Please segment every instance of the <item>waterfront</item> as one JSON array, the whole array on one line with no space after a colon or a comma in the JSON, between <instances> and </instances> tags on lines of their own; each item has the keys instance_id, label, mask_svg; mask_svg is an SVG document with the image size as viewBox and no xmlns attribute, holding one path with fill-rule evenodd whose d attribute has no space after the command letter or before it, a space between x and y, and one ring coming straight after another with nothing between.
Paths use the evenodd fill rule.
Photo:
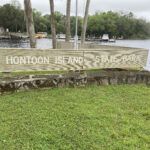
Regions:
<instances>
[{"instance_id":1,"label":"waterfront","mask_svg":"<svg viewBox=\"0 0 150 150\"><path fill-rule=\"evenodd\" d=\"M104 43L98 42L95 44L103 45L107 45L122 46L128 47L143 48L149 49L150 47L150 39L148 40L118 40L114 43ZM29 41L27 40L18 40L20 41L12 40L1 40L0 43L0 48L29 48L30 46ZM52 40L50 39L37 39L37 48L43 49L52 48Z\"/></svg>"},{"instance_id":2,"label":"waterfront","mask_svg":"<svg viewBox=\"0 0 150 150\"><path fill-rule=\"evenodd\" d=\"M150 39L146 40L118 40L114 43L102 43L100 44L106 45L121 46L127 47L140 48L150 49Z\"/></svg>"},{"instance_id":3,"label":"waterfront","mask_svg":"<svg viewBox=\"0 0 150 150\"><path fill-rule=\"evenodd\" d=\"M1 40L0 43L0 48L30 48L30 45L29 40ZM52 40L50 39L37 39L37 48L45 49L50 48L52 48Z\"/></svg>"}]
</instances>

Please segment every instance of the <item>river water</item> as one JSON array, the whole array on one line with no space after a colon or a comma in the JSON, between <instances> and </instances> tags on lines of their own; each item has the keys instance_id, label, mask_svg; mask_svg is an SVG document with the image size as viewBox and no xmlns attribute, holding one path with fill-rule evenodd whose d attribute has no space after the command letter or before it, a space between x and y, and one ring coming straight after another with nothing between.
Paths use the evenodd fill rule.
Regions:
<instances>
[{"instance_id":1,"label":"river water","mask_svg":"<svg viewBox=\"0 0 150 150\"><path fill-rule=\"evenodd\" d=\"M0 48L30 48L30 45L29 40L0 40ZM37 48L43 49L52 48L52 40L50 39L37 39Z\"/></svg>"},{"instance_id":2,"label":"river water","mask_svg":"<svg viewBox=\"0 0 150 150\"><path fill-rule=\"evenodd\" d=\"M102 43L100 44L107 45L122 46L126 47L141 48L150 49L150 39L148 40L118 40L114 43Z\"/></svg>"},{"instance_id":3,"label":"river water","mask_svg":"<svg viewBox=\"0 0 150 150\"><path fill-rule=\"evenodd\" d=\"M114 43L102 43L98 42L97 44L102 45L107 45L122 46L128 47L143 48L150 49L150 39L148 40L118 40ZM0 48L29 48L30 46L29 41L25 40L16 41L12 40L0 40ZM52 40L50 39L37 39L37 48L43 49L52 48Z\"/></svg>"}]
</instances>

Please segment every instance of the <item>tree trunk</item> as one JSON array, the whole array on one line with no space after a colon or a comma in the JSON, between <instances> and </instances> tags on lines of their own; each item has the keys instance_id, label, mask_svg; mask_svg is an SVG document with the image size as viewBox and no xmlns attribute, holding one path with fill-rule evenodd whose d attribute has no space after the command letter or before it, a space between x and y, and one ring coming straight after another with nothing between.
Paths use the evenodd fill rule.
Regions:
<instances>
[{"instance_id":1,"label":"tree trunk","mask_svg":"<svg viewBox=\"0 0 150 150\"><path fill-rule=\"evenodd\" d=\"M66 42L69 42L70 40L71 35L70 30L70 18L71 4L71 0L67 0L66 14Z\"/></svg>"},{"instance_id":2,"label":"tree trunk","mask_svg":"<svg viewBox=\"0 0 150 150\"><path fill-rule=\"evenodd\" d=\"M36 46L36 40L34 36L35 36L35 31L33 17L32 10L31 1L29 0L24 0L24 6L25 12L26 26L28 34L30 38L30 46L31 48L35 48Z\"/></svg>"},{"instance_id":3,"label":"tree trunk","mask_svg":"<svg viewBox=\"0 0 150 150\"><path fill-rule=\"evenodd\" d=\"M86 36L87 24L89 11L90 1L92 0L87 0L86 5L85 14L83 24L81 38L81 45L83 46L84 45Z\"/></svg>"},{"instance_id":4,"label":"tree trunk","mask_svg":"<svg viewBox=\"0 0 150 150\"><path fill-rule=\"evenodd\" d=\"M55 17L54 4L54 0L48 0L50 1L50 5L51 17L51 29L52 39L52 43L53 49L56 49L57 45L56 36L56 28L55 24L56 26L55 21Z\"/></svg>"}]
</instances>

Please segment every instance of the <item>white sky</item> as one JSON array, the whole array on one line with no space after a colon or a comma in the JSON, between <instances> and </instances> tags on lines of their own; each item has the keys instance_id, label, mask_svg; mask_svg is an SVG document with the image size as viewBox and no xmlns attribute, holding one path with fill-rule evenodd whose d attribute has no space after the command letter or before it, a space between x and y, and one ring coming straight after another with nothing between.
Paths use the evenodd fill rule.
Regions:
<instances>
[{"instance_id":1,"label":"white sky","mask_svg":"<svg viewBox=\"0 0 150 150\"><path fill-rule=\"evenodd\" d=\"M150 0L91 0L90 13L90 14L94 14L97 11L108 11L110 10L114 11L133 12L137 17L141 17L146 19L150 21ZM49 0L31 0L32 4L32 7L35 8L45 14L50 12L49 4ZM55 6L55 10L60 12L65 13L66 5L66 0L54 0ZM79 2L79 14L83 16L86 0L78 0ZM72 15L75 14L75 1L77 0L72 0L72 8L71 13ZM11 0L0 0L0 4L6 3L7 2ZM23 7L23 0L19 0L21 3Z\"/></svg>"}]
</instances>

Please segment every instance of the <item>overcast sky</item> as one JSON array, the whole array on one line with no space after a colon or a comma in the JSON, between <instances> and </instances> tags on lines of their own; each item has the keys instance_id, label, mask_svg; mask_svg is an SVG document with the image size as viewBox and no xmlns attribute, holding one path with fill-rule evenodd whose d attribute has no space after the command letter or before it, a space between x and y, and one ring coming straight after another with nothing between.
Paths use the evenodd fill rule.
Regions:
<instances>
[{"instance_id":1,"label":"overcast sky","mask_svg":"<svg viewBox=\"0 0 150 150\"><path fill-rule=\"evenodd\" d=\"M137 17L141 17L146 19L150 21L150 0L91 0L90 13L90 14L94 14L97 11L110 11L108 10L116 11L133 12ZM40 11L44 14L49 13L49 0L31 0L32 4L32 7L35 8ZM66 0L54 0L55 6L55 10L60 12L65 13L66 5ZM85 7L86 0L78 0L79 2L79 14L82 15L83 15ZM74 15L75 13L75 1L77 0L72 0L72 7L71 14ZM10 1L8 0L0 0L2 2L0 3ZM19 0L21 3L23 7L23 0Z\"/></svg>"}]
</instances>

